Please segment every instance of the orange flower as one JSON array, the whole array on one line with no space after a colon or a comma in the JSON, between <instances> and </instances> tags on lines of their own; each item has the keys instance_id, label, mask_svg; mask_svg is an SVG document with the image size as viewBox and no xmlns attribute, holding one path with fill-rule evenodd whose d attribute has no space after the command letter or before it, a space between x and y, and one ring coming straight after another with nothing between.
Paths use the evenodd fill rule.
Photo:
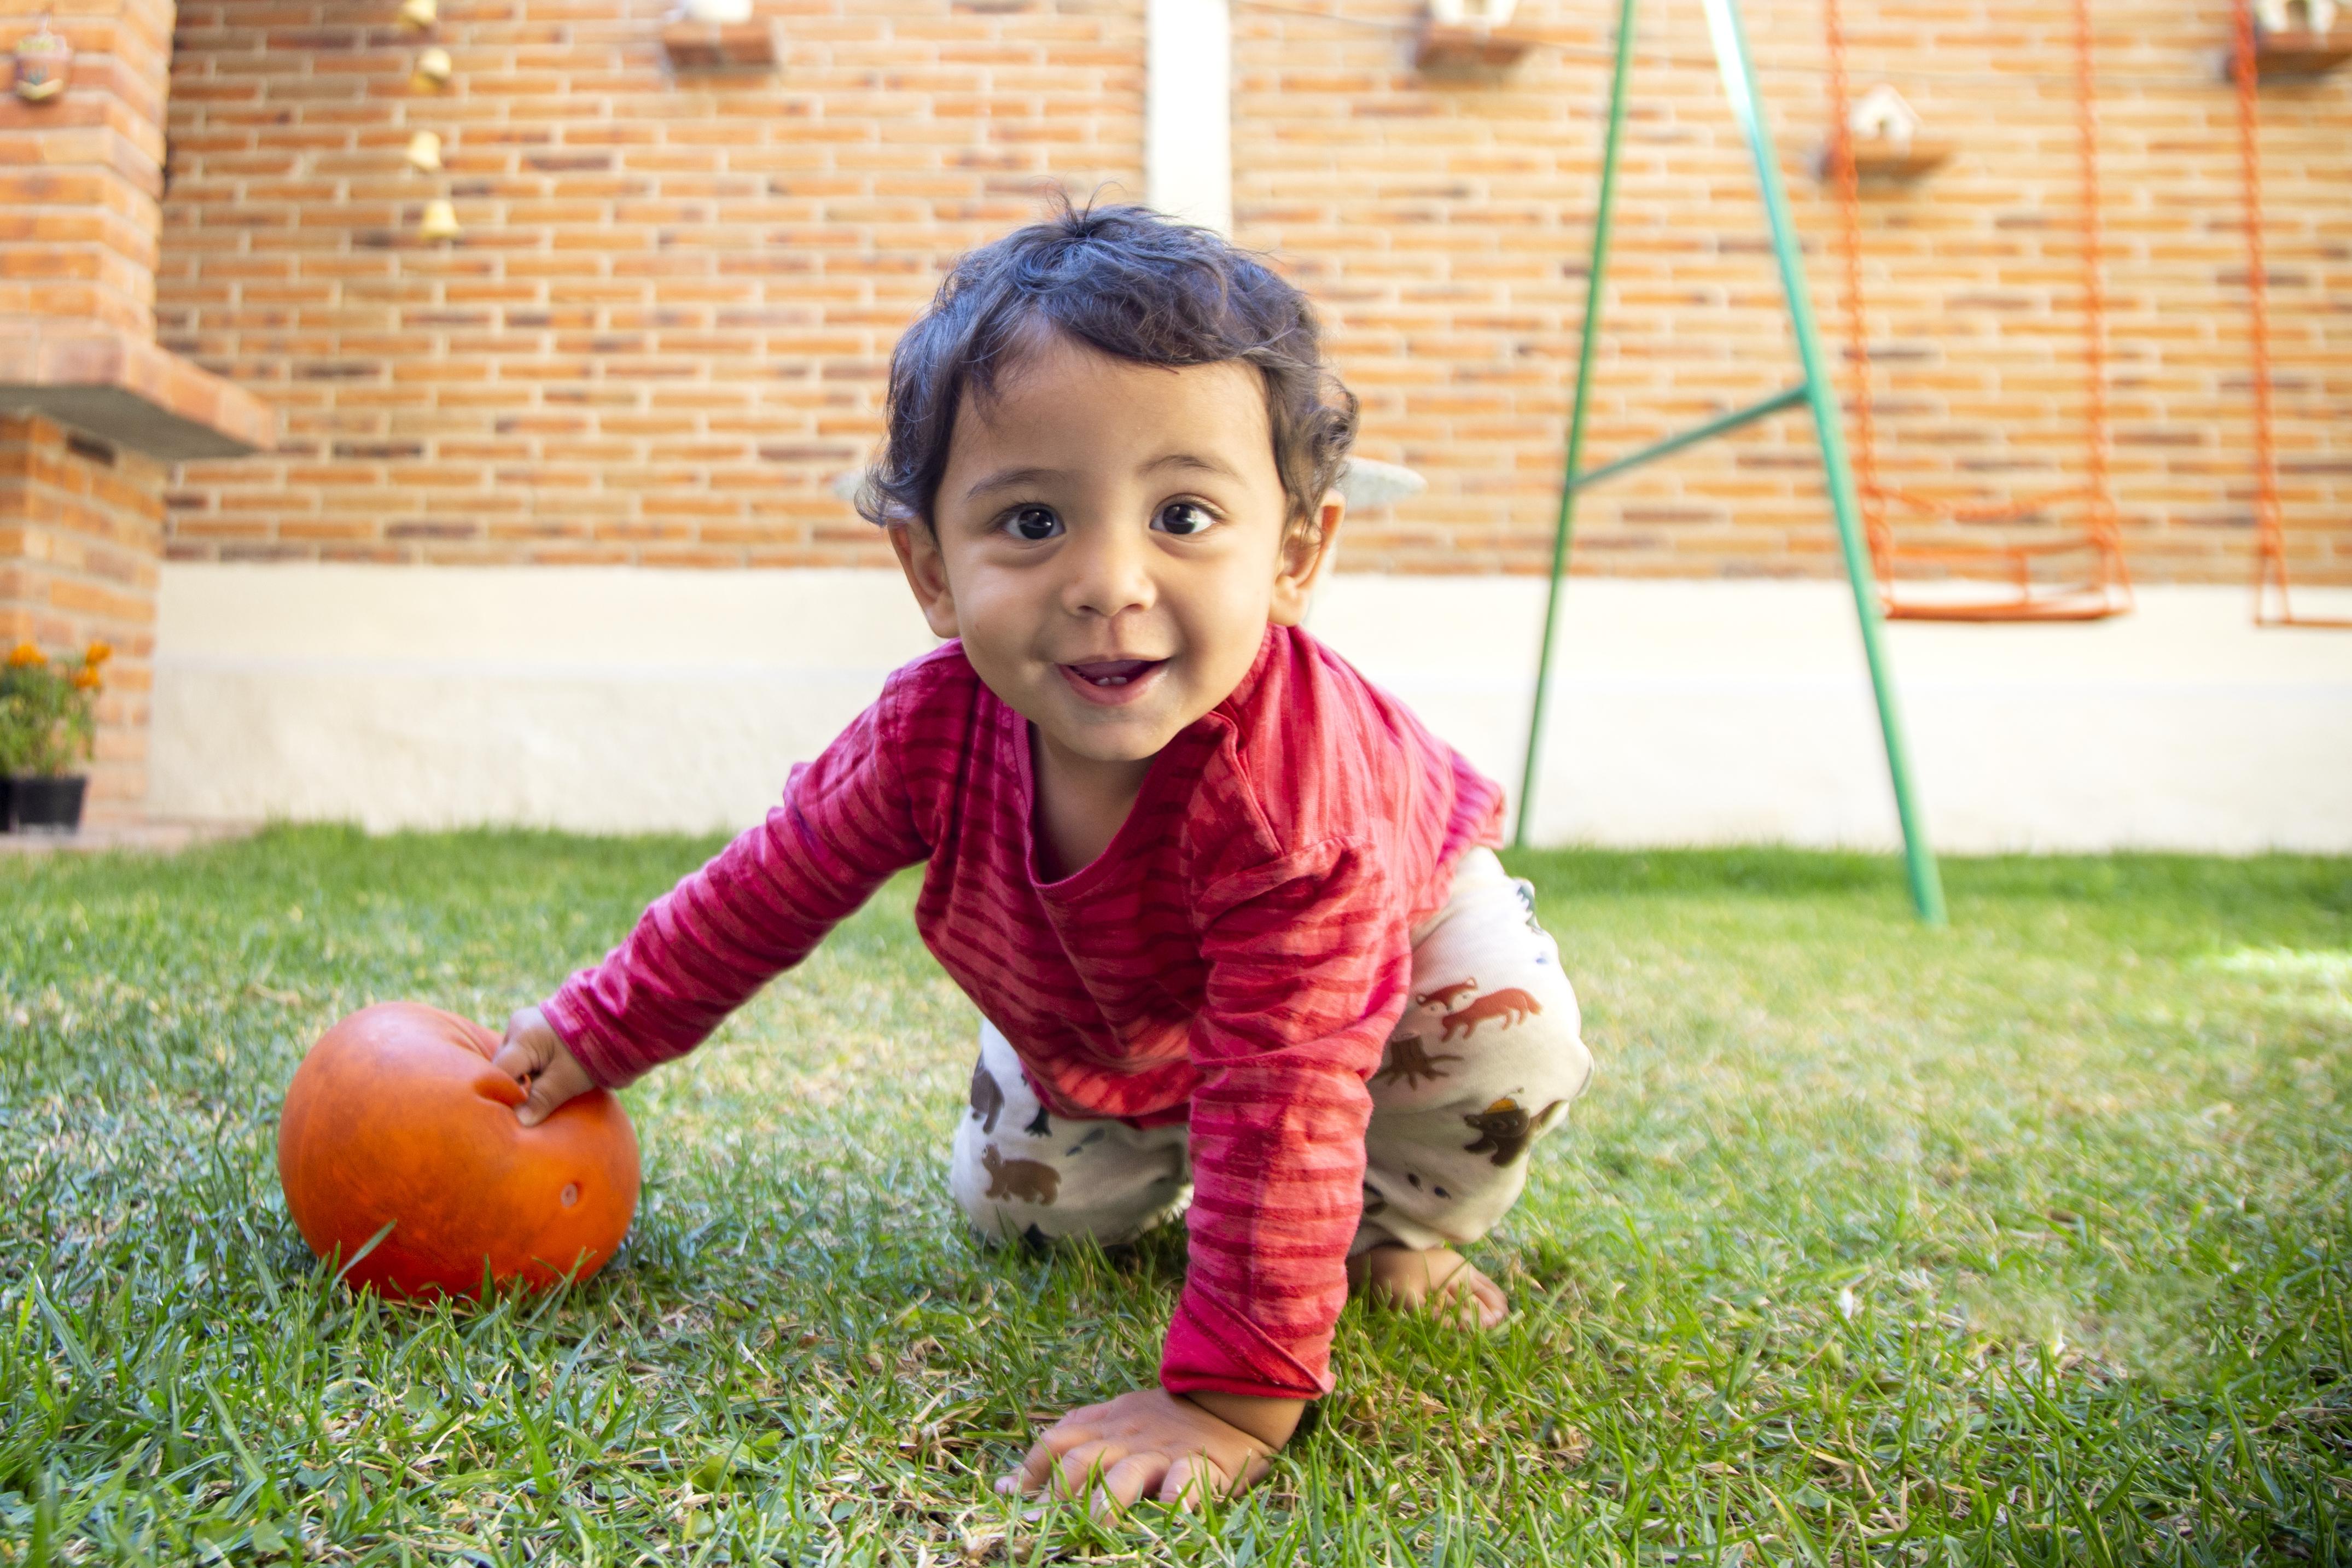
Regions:
<instances>
[{"instance_id":1,"label":"orange flower","mask_svg":"<svg viewBox=\"0 0 2352 1568\"><path fill-rule=\"evenodd\" d=\"M100 689L102 681L96 668L86 665L81 669L77 671L71 678L71 684L78 689L94 691Z\"/></svg>"},{"instance_id":2,"label":"orange flower","mask_svg":"<svg viewBox=\"0 0 2352 1568\"><path fill-rule=\"evenodd\" d=\"M114 654L110 645L102 641L93 641L89 646L84 657L85 666L93 670L109 660Z\"/></svg>"},{"instance_id":3,"label":"orange flower","mask_svg":"<svg viewBox=\"0 0 2352 1568\"><path fill-rule=\"evenodd\" d=\"M37 647L27 641L17 644L9 654L7 663L10 667L25 667L43 664L47 661Z\"/></svg>"}]
</instances>

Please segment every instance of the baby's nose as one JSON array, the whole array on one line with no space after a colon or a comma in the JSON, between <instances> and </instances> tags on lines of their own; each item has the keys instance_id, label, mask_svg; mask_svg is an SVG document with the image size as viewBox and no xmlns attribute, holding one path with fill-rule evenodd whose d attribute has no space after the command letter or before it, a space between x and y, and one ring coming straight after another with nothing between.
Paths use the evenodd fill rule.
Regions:
<instances>
[{"instance_id":1,"label":"baby's nose","mask_svg":"<svg viewBox=\"0 0 2352 1568\"><path fill-rule=\"evenodd\" d=\"M1126 612L1149 607L1157 598L1148 542L1131 536L1131 529L1093 528L1081 530L1064 555L1069 570L1063 593L1064 607L1071 612L1111 618Z\"/></svg>"}]
</instances>

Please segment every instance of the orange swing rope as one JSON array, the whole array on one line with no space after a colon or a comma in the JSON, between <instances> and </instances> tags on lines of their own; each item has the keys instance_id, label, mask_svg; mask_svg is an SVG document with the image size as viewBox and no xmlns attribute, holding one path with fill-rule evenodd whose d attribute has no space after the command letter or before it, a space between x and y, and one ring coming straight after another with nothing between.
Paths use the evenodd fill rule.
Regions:
<instances>
[{"instance_id":1,"label":"orange swing rope","mask_svg":"<svg viewBox=\"0 0 2352 1568\"><path fill-rule=\"evenodd\" d=\"M2352 621L2296 616L2291 609L2280 497L2276 479L2263 199L2258 142L2256 32L2251 0L2233 0L2232 72L2236 91L2247 260L2255 499L2256 550L2253 618L2260 626L2352 627ZM2276 588L2277 614L2268 612L2270 591Z\"/></svg>"},{"instance_id":2,"label":"orange swing rope","mask_svg":"<svg viewBox=\"0 0 2352 1568\"><path fill-rule=\"evenodd\" d=\"M1885 615L1896 619L1982 622L2095 620L2126 612L2133 601L2109 484L2105 321L2106 303L2101 257L2095 87L2089 0L2074 0L2079 222L2085 375L2084 486L1999 501L1960 501L1883 484L1878 467L1861 256L1859 172L1849 125L1851 103L1840 0L1823 0L1832 115L1831 161L1838 189L1843 292L1856 483L1864 506L1866 536ZM1911 515L1964 523L2008 521L2078 503L2085 511L2078 537L2029 543L1906 548L1898 541L1889 514L1891 502ZM2038 560L2087 555L2090 569L2074 580L2052 584L2037 581L2033 569ZM1907 571L1966 572L1989 569L2007 585L1967 576L1943 581L1943 591L1921 594Z\"/></svg>"}]
</instances>

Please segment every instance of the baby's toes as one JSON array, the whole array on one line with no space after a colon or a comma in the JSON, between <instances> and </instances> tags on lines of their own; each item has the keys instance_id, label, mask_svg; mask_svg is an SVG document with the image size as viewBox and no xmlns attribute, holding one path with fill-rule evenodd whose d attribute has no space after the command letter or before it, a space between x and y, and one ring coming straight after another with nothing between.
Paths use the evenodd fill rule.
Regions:
<instances>
[{"instance_id":1,"label":"baby's toes","mask_svg":"<svg viewBox=\"0 0 2352 1568\"><path fill-rule=\"evenodd\" d=\"M1433 1293L1431 1308L1445 1320L1467 1331L1488 1331L1498 1327L1509 1313L1508 1301L1498 1286L1474 1266L1463 1260Z\"/></svg>"},{"instance_id":2,"label":"baby's toes","mask_svg":"<svg viewBox=\"0 0 2352 1568\"><path fill-rule=\"evenodd\" d=\"M1476 1312L1478 1326L1485 1330L1492 1330L1500 1326L1509 1314L1508 1298L1493 1281L1474 1268L1466 1269L1468 1295Z\"/></svg>"}]
</instances>

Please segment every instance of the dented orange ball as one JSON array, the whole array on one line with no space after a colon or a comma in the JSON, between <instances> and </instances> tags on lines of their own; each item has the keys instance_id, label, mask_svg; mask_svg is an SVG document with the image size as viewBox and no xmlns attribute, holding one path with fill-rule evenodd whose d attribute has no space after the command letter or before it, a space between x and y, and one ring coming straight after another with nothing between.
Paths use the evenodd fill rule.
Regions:
<instances>
[{"instance_id":1,"label":"dented orange ball","mask_svg":"<svg viewBox=\"0 0 2352 1568\"><path fill-rule=\"evenodd\" d=\"M593 1090L567 1103L537 1127L524 1128L513 1115L525 1090L489 1066L500 1038L478 1023L420 1004L386 1002L341 1019L308 1052L288 1089L278 1135L278 1170L290 1214L308 1244L320 1257L358 1260L343 1276L353 1287L372 1285L386 1295L475 1294L488 1271L498 1284L519 1280L533 1290L591 1276L613 1256L632 1222L640 1184L639 1152L633 1127L618 1102L606 1091ZM373 1249L360 1253L388 1223L392 1228Z\"/></svg>"}]
</instances>

